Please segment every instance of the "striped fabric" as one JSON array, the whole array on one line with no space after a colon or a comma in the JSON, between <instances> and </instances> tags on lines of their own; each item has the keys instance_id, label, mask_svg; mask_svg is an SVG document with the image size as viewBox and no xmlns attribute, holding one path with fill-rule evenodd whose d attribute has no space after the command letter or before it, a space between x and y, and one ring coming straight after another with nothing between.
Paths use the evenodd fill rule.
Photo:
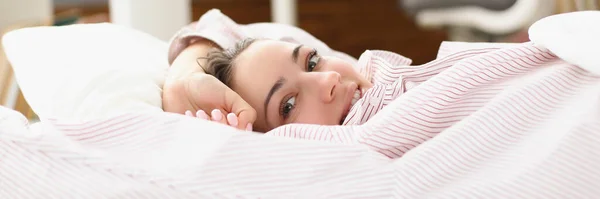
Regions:
<instances>
[{"instance_id":1,"label":"striped fabric","mask_svg":"<svg viewBox=\"0 0 600 199\"><path fill-rule=\"evenodd\" d=\"M529 43L508 47L466 48L451 52L430 63L419 66L406 66L400 57L386 52L368 51L358 63L371 64L372 78L389 84L377 84L353 110L357 117L369 117L367 121L347 119L359 123L344 126L288 125L280 127L265 135L239 131L224 125L169 113L128 114L84 123L71 122L58 119L48 120L29 126L19 113L0 107L0 198L596 198L600 193L596 186L600 183L600 123L600 76L564 62L547 50ZM378 110L376 114L363 110Z\"/></svg>"}]
</instances>

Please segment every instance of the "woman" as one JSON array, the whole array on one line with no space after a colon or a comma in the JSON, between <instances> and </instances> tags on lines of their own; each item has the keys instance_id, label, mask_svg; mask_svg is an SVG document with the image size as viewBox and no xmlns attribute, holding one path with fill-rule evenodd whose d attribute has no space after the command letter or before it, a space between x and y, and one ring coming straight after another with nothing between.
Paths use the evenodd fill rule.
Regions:
<instances>
[{"instance_id":1,"label":"woman","mask_svg":"<svg viewBox=\"0 0 600 199\"><path fill-rule=\"evenodd\" d=\"M291 42L309 44L324 54L334 56L352 62L357 61L348 55L332 50L325 44L306 32L295 27L278 24L264 23L245 25L239 25L223 14L218 10L213 9L204 14L194 27L186 27L176 34L170 42L169 61L171 65L167 79L163 88L163 107L164 111L191 115L220 122L242 129L251 130L256 117L256 111L238 95L214 77L205 73L206 60L198 57L205 57L211 49L224 49L233 48L236 43L247 37L258 37Z\"/></svg>"},{"instance_id":2,"label":"woman","mask_svg":"<svg viewBox=\"0 0 600 199\"><path fill-rule=\"evenodd\" d=\"M255 109L257 114L254 129L261 132L267 132L275 128L286 124L295 123L325 125L355 125L364 123L381 109L407 90L406 82L413 86L440 72L441 70L423 70L419 67L410 65L411 60L391 52L379 51L366 51L356 64L332 56L320 55L317 49L300 44L268 39L247 39L242 41L232 49L214 51L208 54L206 68L208 73L214 76L238 94L251 106ZM370 91L376 85L377 89ZM413 75L414 71L420 75ZM381 93L386 96L380 98Z\"/></svg>"},{"instance_id":3,"label":"woman","mask_svg":"<svg viewBox=\"0 0 600 199\"><path fill-rule=\"evenodd\" d=\"M246 100L257 111L257 118L254 124L254 129L261 132L266 132L276 127L290 123L297 123L331 125L342 125L351 108L372 85L364 76L360 75L350 63L332 56L321 56L316 49L300 44L268 39L257 40L253 39L246 39L238 44L235 48L224 51L216 51L209 54L207 65L208 72L216 77Z\"/></svg>"}]
</instances>

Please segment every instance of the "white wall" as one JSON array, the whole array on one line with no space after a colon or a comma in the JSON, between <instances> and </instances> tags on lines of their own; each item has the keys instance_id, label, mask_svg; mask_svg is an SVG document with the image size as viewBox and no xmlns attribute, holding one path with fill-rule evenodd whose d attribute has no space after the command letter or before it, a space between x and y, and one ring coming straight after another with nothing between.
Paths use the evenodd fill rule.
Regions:
<instances>
[{"instance_id":1,"label":"white wall","mask_svg":"<svg viewBox=\"0 0 600 199\"><path fill-rule=\"evenodd\" d=\"M53 7L52 0L0 0L0 29L3 30L7 27L16 23L25 22L39 22L42 20L52 19L53 13Z\"/></svg>"},{"instance_id":2,"label":"white wall","mask_svg":"<svg viewBox=\"0 0 600 199\"><path fill-rule=\"evenodd\" d=\"M111 21L116 24L125 25L150 34L162 40L167 41L181 28L191 22L191 0L110 0L109 5Z\"/></svg>"}]
</instances>

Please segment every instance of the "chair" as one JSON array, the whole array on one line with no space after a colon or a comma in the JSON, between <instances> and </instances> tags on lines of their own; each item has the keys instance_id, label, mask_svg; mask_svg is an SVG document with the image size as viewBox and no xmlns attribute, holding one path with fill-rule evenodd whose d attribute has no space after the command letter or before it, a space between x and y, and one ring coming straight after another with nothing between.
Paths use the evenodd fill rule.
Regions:
<instances>
[{"instance_id":1,"label":"chair","mask_svg":"<svg viewBox=\"0 0 600 199\"><path fill-rule=\"evenodd\" d=\"M450 29L450 40L471 41L485 41L490 42L495 41L499 38L518 32L528 27L534 22L544 17L552 14L556 3L549 0L400 0L401 7L408 13L412 13L418 25L422 27L445 27Z\"/></svg>"}]
</instances>

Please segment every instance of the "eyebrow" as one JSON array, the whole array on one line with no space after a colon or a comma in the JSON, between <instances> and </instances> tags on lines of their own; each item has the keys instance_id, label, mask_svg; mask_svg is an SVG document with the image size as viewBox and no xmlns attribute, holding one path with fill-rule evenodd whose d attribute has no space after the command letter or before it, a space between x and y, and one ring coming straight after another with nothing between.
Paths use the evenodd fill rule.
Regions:
<instances>
[{"instance_id":1,"label":"eyebrow","mask_svg":"<svg viewBox=\"0 0 600 199\"><path fill-rule=\"evenodd\" d=\"M303 45L301 45L303 44L299 45L293 49L292 56L292 60L295 62L297 62L299 54L299 51Z\"/></svg>"},{"instance_id":2,"label":"eyebrow","mask_svg":"<svg viewBox=\"0 0 600 199\"><path fill-rule=\"evenodd\" d=\"M265 99L264 106L264 115L267 124L269 123L267 111L268 107L268 105L272 97L283 85L286 81L287 80L283 77L279 77L279 78L274 84L271 88L267 95Z\"/></svg>"}]
</instances>

